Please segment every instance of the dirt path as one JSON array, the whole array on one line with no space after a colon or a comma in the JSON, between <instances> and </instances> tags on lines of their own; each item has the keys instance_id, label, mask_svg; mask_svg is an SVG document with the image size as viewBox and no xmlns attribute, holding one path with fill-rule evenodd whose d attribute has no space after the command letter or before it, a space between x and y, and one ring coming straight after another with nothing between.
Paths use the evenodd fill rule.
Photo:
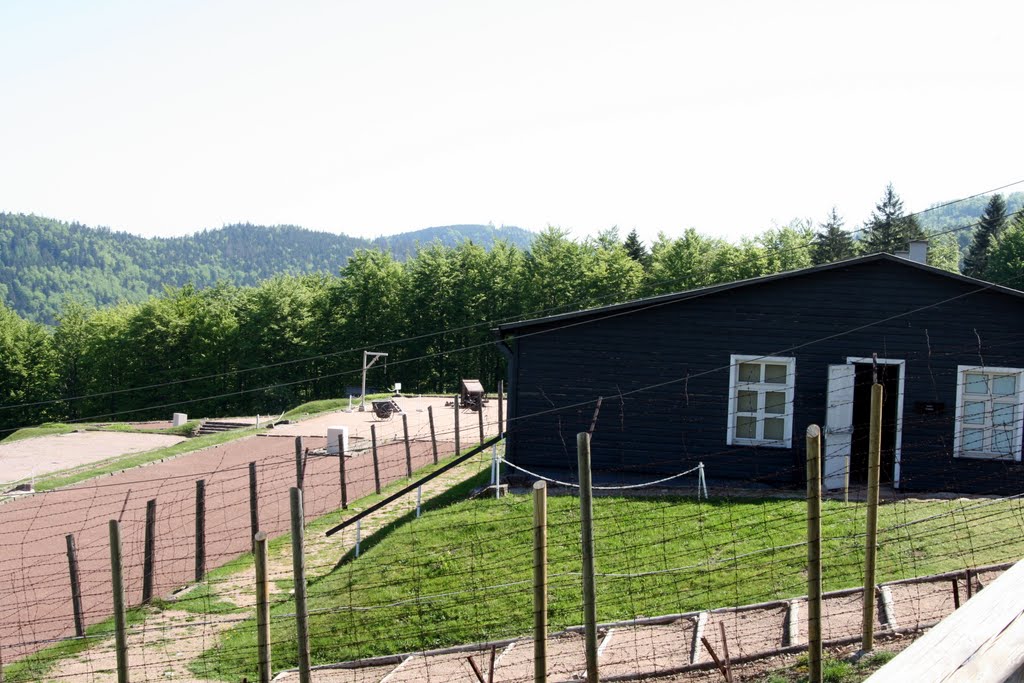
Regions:
<instances>
[{"instance_id":1,"label":"dirt path","mask_svg":"<svg viewBox=\"0 0 1024 683\"><path fill-rule=\"evenodd\" d=\"M114 457L166 447L185 441L184 437L169 435L104 431L83 431L24 439L7 444L0 444L0 489L7 484L105 460Z\"/></svg>"},{"instance_id":2,"label":"dirt path","mask_svg":"<svg viewBox=\"0 0 1024 683\"><path fill-rule=\"evenodd\" d=\"M132 627L128 646L133 681L169 680L185 683L205 683L211 679L198 677L189 670L189 663L217 642L219 635L242 620L250 618L255 608L255 591L251 566L241 571L210 584L215 599L229 602L245 611L238 613L201 615L186 611L171 609L154 613L142 624ZM112 639L108 638L78 656L64 660L52 668L48 681L86 680L92 683L117 683L113 671L116 661ZM356 542L354 529L347 530L330 538L321 533L307 534L306 539L306 555L307 575L310 580L327 573L344 552ZM423 489L423 500L427 501L490 465L489 460L476 458L431 481ZM364 538L415 507L415 495L411 494L363 520L361 527ZM268 569L272 578L289 578L292 573L292 558L289 546L280 552L272 553ZM284 593L283 589L271 582L272 593ZM179 599L188 600L187 592Z\"/></svg>"}]
</instances>

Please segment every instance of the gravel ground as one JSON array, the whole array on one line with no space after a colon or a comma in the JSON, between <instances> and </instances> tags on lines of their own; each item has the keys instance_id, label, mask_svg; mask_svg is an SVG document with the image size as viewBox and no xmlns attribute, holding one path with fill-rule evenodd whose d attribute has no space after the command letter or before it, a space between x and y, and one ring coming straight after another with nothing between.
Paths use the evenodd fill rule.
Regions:
<instances>
[{"instance_id":1,"label":"gravel ground","mask_svg":"<svg viewBox=\"0 0 1024 683\"><path fill-rule=\"evenodd\" d=\"M156 434L96 431L84 431L58 435L51 435L20 440L9 444L0 444L0 489L6 484L89 464L118 456L162 448L184 441L184 437Z\"/></svg>"}]
</instances>

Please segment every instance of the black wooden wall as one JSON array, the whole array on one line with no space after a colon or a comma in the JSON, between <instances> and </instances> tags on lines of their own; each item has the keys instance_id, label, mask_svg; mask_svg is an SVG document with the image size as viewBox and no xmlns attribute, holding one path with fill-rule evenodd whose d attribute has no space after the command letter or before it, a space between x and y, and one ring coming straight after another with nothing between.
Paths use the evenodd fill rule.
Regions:
<instances>
[{"instance_id":1,"label":"black wooden wall","mask_svg":"<svg viewBox=\"0 0 1024 683\"><path fill-rule=\"evenodd\" d=\"M1024 299L994 290L977 291L979 286L885 257L738 287L670 303L641 304L600 317L540 322L508 333L516 357L511 366L510 460L526 468L572 471L576 466L575 434L589 427L595 396L605 397L592 446L594 467L608 477L675 473L704 461L709 479L734 479L774 485L798 484L804 479L804 431L810 423L825 424L827 365L845 363L848 356L905 359L906 375L900 483L902 489L1003 493L1024 491L1024 468L1019 463L952 458L958 364L1024 367ZM726 445L730 354L784 355L797 358L792 449ZM916 401L943 402L946 411L927 415L913 411Z\"/></svg>"}]
</instances>

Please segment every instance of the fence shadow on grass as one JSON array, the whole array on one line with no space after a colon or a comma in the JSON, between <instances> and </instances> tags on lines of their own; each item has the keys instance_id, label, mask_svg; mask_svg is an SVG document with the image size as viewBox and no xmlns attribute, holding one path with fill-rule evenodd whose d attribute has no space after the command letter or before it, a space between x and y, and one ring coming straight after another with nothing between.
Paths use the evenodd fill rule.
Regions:
<instances>
[{"instance_id":1,"label":"fence shadow on grass","mask_svg":"<svg viewBox=\"0 0 1024 683\"><path fill-rule=\"evenodd\" d=\"M467 499L473 490L483 487L488 481L491 472L482 470L467 479L454 485L438 495L422 503L420 507L421 514L439 510ZM417 519L415 508L391 521L362 539L360 543L360 556L371 550L403 526ZM355 548L353 547L340 557L330 572L324 574L308 582L310 586L314 585L327 578L334 572L356 560Z\"/></svg>"}]
</instances>

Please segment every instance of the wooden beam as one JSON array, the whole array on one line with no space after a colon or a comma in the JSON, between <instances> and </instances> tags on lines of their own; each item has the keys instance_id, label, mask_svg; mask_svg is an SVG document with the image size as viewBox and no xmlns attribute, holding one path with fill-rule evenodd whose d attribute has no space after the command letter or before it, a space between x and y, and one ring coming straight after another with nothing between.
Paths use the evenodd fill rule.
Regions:
<instances>
[{"instance_id":1,"label":"wooden beam","mask_svg":"<svg viewBox=\"0 0 1024 683\"><path fill-rule=\"evenodd\" d=\"M868 683L902 683L906 681L975 681L979 683L1014 680L1024 672L1024 649L1019 646L1024 640L1024 561L1018 563L907 648L868 679Z\"/></svg>"}]
</instances>

